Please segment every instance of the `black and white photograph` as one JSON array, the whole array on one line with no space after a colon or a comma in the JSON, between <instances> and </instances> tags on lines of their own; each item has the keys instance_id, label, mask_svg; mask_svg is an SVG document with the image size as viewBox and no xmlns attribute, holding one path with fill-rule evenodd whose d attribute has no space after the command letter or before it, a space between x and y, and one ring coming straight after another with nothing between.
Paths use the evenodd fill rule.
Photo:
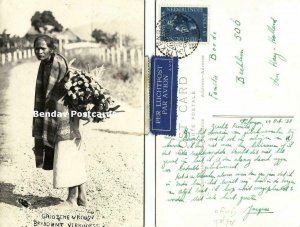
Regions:
<instances>
[{"instance_id":1,"label":"black and white photograph","mask_svg":"<svg viewBox=\"0 0 300 227\"><path fill-rule=\"evenodd\" d=\"M143 226L144 208L144 29L144 0L89 0L85 1L73 0L32 0L28 1L12 0L0 0L0 7L0 186L0 227L39 226L96 227L126 226L131 227Z\"/></svg>"}]
</instances>

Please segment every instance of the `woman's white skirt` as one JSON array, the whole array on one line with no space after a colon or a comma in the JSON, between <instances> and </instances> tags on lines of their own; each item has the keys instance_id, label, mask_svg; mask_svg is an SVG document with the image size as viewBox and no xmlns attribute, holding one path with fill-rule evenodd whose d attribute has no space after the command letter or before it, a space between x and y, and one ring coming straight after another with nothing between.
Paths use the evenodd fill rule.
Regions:
<instances>
[{"instance_id":1,"label":"woman's white skirt","mask_svg":"<svg viewBox=\"0 0 300 227\"><path fill-rule=\"evenodd\" d=\"M84 145L82 141L76 146L75 139L69 140L61 141L57 142L55 146L55 150L53 168L53 187L56 188L67 187L71 187L79 185L84 183L87 179L86 175L85 162L85 152Z\"/></svg>"}]
</instances>

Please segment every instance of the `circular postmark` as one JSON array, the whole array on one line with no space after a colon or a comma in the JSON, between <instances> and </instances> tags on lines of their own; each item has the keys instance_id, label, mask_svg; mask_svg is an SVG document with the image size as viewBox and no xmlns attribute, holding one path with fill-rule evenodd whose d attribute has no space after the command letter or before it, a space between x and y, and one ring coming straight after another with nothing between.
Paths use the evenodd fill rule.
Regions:
<instances>
[{"instance_id":1,"label":"circular postmark","mask_svg":"<svg viewBox=\"0 0 300 227\"><path fill-rule=\"evenodd\" d=\"M195 23L194 19L182 13L171 13L162 17L160 21L156 24L156 46L161 53L166 56L182 58L186 57L193 53L196 49L199 43L200 32L196 22Z\"/></svg>"}]
</instances>

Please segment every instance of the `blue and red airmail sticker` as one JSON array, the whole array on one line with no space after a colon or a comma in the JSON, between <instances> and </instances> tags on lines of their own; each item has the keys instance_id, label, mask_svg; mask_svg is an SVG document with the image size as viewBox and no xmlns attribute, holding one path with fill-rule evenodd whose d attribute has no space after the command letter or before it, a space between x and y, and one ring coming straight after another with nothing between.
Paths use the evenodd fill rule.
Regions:
<instances>
[{"instance_id":1,"label":"blue and red airmail sticker","mask_svg":"<svg viewBox=\"0 0 300 227\"><path fill-rule=\"evenodd\" d=\"M151 58L151 80L150 103L150 129L152 133L157 134L174 136L176 135L177 103L177 89L178 67L178 57L158 57L156 56Z\"/></svg>"}]
</instances>

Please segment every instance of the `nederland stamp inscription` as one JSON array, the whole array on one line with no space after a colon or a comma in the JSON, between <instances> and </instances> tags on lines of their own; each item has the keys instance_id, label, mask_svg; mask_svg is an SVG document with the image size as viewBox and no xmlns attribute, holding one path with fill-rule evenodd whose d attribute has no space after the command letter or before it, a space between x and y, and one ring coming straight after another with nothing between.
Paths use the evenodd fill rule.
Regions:
<instances>
[{"instance_id":1,"label":"nederland stamp inscription","mask_svg":"<svg viewBox=\"0 0 300 227\"><path fill-rule=\"evenodd\" d=\"M165 56L183 58L188 56L194 52L197 48L200 42L207 42L207 15L208 13L207 8L193 7L161 7L161 20L157 23L156 30L156 46L161 53Z\"/></svg>"}]
</instances>

